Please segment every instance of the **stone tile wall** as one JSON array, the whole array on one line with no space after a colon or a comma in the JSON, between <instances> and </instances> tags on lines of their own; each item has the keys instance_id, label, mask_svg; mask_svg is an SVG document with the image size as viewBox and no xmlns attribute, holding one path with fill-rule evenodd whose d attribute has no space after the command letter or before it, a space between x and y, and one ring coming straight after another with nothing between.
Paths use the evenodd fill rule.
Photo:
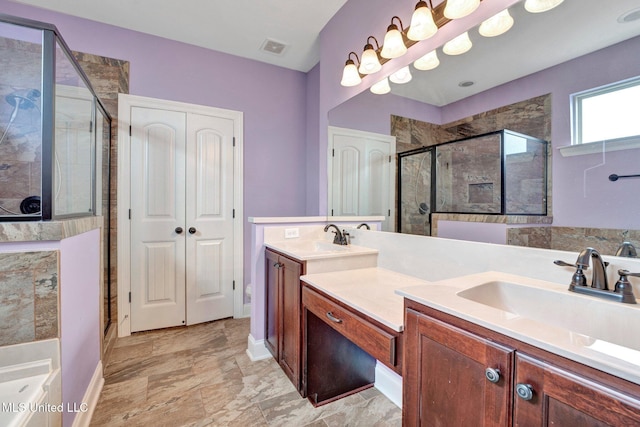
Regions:
<instances>
[{"instance_id":1,"label":"stone tile wall","mask_svg":"<svg viewBox=\"0 0 640 427\"><path fill-rule=\"evenodd\" d=\"M508 244L513 245L572 251L579 251L587 247L595 247L601 254L614 255L622 242L630 242L640 251L640 230L587 228L581 227L527 227L508 229L507 236Z\"/></svg>"},{"instance_id":2,"label":"stone tile wall","mask_svg":"<svg viewBox=\"0 0 640 427\"><path fill-rule=\"evenodd\" d=\"M0 346L10 345L53 338L57 338L59 334L59 289L58 285L59 271L59 251L42 251L40 252L0 253L0 311Z\"/></svg>"}]
</instances>

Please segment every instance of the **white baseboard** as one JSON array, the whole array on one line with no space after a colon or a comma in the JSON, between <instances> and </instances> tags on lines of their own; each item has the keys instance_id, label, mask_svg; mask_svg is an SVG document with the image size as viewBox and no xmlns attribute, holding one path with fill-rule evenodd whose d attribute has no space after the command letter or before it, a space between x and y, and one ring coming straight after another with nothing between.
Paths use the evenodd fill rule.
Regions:
<instances>
[{"instance_id":1,"label":"white baseboard","mask_svg":"<svg viewBox=\"0 0 640 427\"><path fill-rule=\"evenodd\" d=\"M377 360L375 370L375 382L373 386L400 408L402 408L402 377L378 361Z\"/></svg>"},{"instance_id":2,"label":"white baseboard","mask_svg":"<svg viewBox=\"0 0 640 427\"><path fill-rule=\"evenodd\" d=\"M264 340L255 340L251 334L249 334L248 339L248 343L246 353L251 361L255 361L262 360L272 357L271 353L266 348Z\"/></svg>"},{"instance_id":3,"label":"white baseboard","mask_svg":"<svg viewBox=\"0 0 640 427\"><path fill-rule=\"evenodd\" d=\"M77 404L81 409L85 409L82 405L86 404L86 411L81 411L77 413L72 425L72 427L88 427L97 404L104 384L102 361L99 361L97 365L91 380L83 398L82 402Z\"/></svg>"},{"instance_id":4,"label":"white baseboard","mask_svg":"<svg viewBox=\"0 0 640 427\"><path fill-rule=\"evenodd\" d=\"M250 303L248 304L244 304L243 309L243 317L250 317L251 315L251 305Z\"/></svg>"}]
</instances>

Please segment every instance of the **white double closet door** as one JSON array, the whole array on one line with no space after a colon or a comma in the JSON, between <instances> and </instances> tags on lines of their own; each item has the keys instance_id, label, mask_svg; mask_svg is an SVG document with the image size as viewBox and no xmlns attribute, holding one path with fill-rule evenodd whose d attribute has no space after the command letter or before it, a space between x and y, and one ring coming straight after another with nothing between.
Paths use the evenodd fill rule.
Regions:
<instances>
[{"instance_id":1,"label":"white double closet door","mask_svg":"<svg viewBox=\"0 0 640 427\"><path fill-rule=\"evenodd\" d=\"M234 123L231 119L184 112L132 106L131 118L131 332L182 325L189 325L232 316L234 312L233 289L233 207Z\"/></svg>"}]
</instances>

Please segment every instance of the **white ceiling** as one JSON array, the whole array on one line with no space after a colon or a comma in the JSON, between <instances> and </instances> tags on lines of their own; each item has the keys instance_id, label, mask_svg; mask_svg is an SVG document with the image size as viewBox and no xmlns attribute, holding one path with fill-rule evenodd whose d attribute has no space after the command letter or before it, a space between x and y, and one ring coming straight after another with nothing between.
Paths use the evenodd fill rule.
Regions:
<instances>
[{"instance_id":1,"label":"white ceiling","mask_svg":"<svg viewBox=\"0 0 640 427\"><path fill-rule=\"evenodd\" d=\"M307 73L319 60L318 35L323 27L344 4L346 0L125 0L12 0L19 2L163 37ZM442 64L433 71L419 71L412 68L413 80L405 85L392 85L392 93L438 106L442 106L507 82L635 36L640 35L640 20L622 24L616 21L619 16L640 6L638 0L565 0L560 6L546 13L536 14L526 13L521 1L509 9L515 20L515 26L504 35L493 38L483 38L474 30L469 33L474 45L470 52L460 56L449 57L437 49ZM263 51L261 47L267 39L286 44L282 56ZM473 81L475 85L464 88L457 86L462 81Z\"/></svg>"},{"instance_id":2,"label":"white ceiling","mask_svg":"<svg viewBox=\"0 0 640 427\"><path fill-rule=\"evenodd\" d=\"M329 20L345 4L346 0L192 0L185 1L165 0L12 0L20 3L27 4L154 35L287 68L305 72L309 71L319 60L318 35ZM286 45L282 54L278 55L260 50L267 38Z\"/></svg>"}]
</instances>

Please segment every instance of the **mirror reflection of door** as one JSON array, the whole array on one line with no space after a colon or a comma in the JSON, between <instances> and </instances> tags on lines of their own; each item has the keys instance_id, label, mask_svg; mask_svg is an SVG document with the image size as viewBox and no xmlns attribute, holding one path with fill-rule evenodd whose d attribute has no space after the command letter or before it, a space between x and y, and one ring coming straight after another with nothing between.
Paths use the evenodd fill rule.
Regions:
<instances>
[{"instance_id":1,"label":"mirror reflection of door","mask_svg":"<svg viewBox=\"0 0 640 427\"><path fill-rule=\"evenodd\" d=\"M395 211L394 207L395 191L394 181L395 173L395 137L387 135L342 128L329 127L329 169L328 173L329 181L329 215L334 216L385 216L382 229L386 231L394 231L395 219Z\"/></svg>"}]
</instances>

